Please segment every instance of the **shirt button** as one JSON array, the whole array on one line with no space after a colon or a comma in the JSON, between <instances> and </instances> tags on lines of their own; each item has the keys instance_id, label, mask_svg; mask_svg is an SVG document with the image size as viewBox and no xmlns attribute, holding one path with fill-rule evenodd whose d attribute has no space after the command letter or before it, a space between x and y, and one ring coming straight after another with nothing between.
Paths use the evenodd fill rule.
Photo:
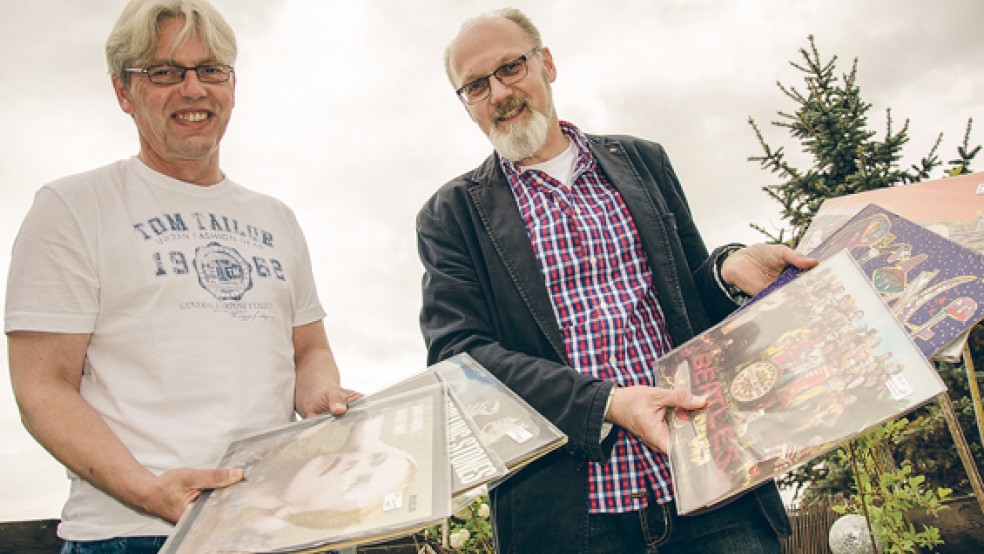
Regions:
<instances>
[{"instance_id":1,"label":"shirt button","mask_svg":"<svg viewBox=\"0 0 984 554\"><path fill-rule=\"evenodd\" d=\"M616 366L617 362L617 358L613 355L611 356L610 356L608 361L611 366Z\"/></svg>"},{"instance_id":2,"label":"shirt button","mask_svg":"<svg viewBox=\"0 0 984 554\"><path fill-rule=\"evenodd\" d=\"M597 265L597 258L594 256L590 256L589 259L589 263L594 266L595 265Z\"/></svg>"}]
</instances>

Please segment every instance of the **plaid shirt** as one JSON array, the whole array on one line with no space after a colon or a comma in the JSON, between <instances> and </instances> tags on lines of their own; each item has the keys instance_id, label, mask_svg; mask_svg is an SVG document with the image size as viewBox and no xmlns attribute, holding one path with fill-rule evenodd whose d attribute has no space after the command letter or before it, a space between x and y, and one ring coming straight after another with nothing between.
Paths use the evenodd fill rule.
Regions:
<instances>
[{"instance_id":1,"label":"plaid shirt","mask_svg":"<svg viewBox=\"0 0 984 554\"><path fill-rule=\"evenodd\" d=\"M570 123L561 122L563 131L573 142L578 152L571 188L567 188L542 171L523 169L500 156L499 160L517 202L558 319L571 366L581 373L622 385L656 385L652 362L672 347L652 281L652 273L642 248L636 227L620 195L601 172L583 134ZM645 507L647 481L661 504L672 499L671 479L665 455L653 450L633 435L615 427L619 435L608 463L590 463L589 513L620 513Z\"/></svg>"}]
</instances>

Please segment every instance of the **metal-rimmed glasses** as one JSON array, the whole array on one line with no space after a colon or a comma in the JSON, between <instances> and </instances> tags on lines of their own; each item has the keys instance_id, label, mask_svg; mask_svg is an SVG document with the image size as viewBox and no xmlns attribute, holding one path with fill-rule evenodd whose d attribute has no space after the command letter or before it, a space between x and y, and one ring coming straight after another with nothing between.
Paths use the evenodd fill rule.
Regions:
<instances>
[{"instance_id":1,"label":"metal-rimmed glasses","mask_svg":"<svg viewBox=\"0 0 984 554\"><path fill-rule=\"evenodd\" d=\"M206 63L190 67L173 64L156 64L141 68L126 68L125 71L129 73L141 73L146 75L151 83L165 85L171 85L183 82L187 71L195 71L199 82L211 84L223 83L229 80L234 71L233 67L228 65L215 63Z\"/></svg>"},{"instance_id":2,"label":"metal-rimmed glasses","mask_svg":"<svg viewBox=\"0 0 984 554\"><path fill-rule=\"evenodd\" d=\"M482 101L489 97L491 92L490 78L495 77L502 85L509 86L517 83L526 77L528 73L528 60L540 51L541 47L535 47L524 54L501 65L493 72L468 82L455 91L462 102L471 105Z\"/></svg>"}]
</instances>

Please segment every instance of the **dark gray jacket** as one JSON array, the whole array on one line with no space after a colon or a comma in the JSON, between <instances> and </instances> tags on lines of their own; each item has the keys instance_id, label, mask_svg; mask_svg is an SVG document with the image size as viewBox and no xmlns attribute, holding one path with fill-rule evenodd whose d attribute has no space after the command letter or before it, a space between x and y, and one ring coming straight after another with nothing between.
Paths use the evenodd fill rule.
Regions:
<instances>
[{"instance_id":1,"label":"dark gray jacket","mask_svg":"<svg viewBox=\"0 0 984 554\"><path fill-rule=\"evenodd\" d=\"M493 522L500 552L578 552L587 548L588 462L608 459L616 432L599 444L600 427L612 383L588 377L567 366L566 350L547 290L510 187L493 154L477 168L446 184L423 206L417 217L418 250L424 267L421 325L428 352L429 364L466 351L570 437L568 445L532 463L492 491ZM695 225L685 195L663 149L658 144L626 136L588 136L591 148L604 174L620 193L637 227L673 343L679 345L720 320L737 307L714 280L713 266L717 251L710 256ZM768 518L779 534L789 534L789 523L775 487L771 484L756 490Z\"/></svg>"}]
</instances>

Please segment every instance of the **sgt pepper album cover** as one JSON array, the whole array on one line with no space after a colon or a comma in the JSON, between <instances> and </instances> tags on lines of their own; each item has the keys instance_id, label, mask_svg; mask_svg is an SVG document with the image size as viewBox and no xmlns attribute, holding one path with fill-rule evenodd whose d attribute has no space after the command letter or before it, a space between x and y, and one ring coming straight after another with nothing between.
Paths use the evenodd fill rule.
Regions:
<instances>
[{"instance_id":1,"label":"sgt pepper album cover","mask_svg":"<svg viewBox=\"0 0 984 554\"><path fill-rule=\"evenodd\" d=\"M843 250L781 286L730 318L685 343L657 361L657 368L665 384L708 397L708 406L696 411L674 410L670 416L670 460L678 510L682 515L707 508L825 453L878 424L913 410L946 390L942 381L850 255Z\"/></svg>"}]
</instances>

